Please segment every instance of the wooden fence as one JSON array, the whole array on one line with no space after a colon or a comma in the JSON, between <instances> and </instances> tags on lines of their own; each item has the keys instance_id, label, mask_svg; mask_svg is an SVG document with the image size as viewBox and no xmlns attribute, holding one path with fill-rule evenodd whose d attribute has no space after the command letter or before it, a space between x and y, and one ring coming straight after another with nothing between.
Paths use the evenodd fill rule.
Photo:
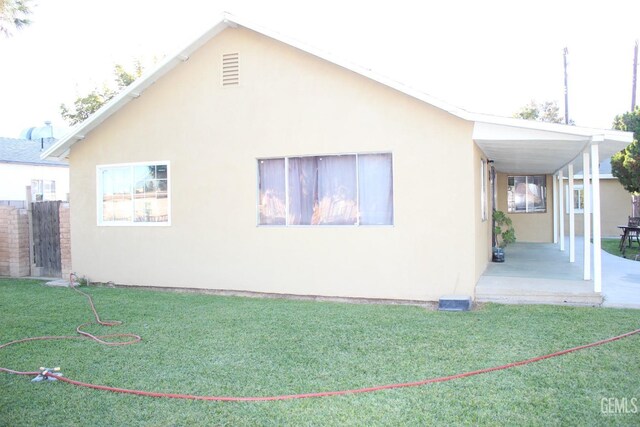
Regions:
<instances>
[{"instance_id":1,"label":"wooden fence","mask_svg":"<svg viewBox=\"0 0 640 427\"><path fill-rule=\"evenodd\" d=\"M60 205L61 201L32 202L32 217L34 256L33 261L36 267L40 268L40 275L48 277L61 277L61 271L60 228L60 219L59 215Z\"/></svg>"}]
</instances>

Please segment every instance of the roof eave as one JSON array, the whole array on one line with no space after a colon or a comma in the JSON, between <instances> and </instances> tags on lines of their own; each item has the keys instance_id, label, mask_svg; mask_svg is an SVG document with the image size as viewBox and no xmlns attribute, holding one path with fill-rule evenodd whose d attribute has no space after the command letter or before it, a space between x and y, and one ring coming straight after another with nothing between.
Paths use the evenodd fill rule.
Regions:
<instances>
[{"instance_id":1,"label":"roof eave","mask_svg":"<svg viewBox=\"0 0 640 427\"><path fill-rule=\"evenodd\" d=\"M87 119L74 128L66 135L41 155L42 159L51 158L59 159L68 153L72 145L84 138L87 134L129 102L138 97L149 87L178 64L187 60L191 54L220 32L227 28L243 27L284 43L385 85L431 105L463 119L468 119L469 113L391 79L381 76L369 70L338 58L273 31L227 13L225 13L221 21L179 52L169 57L151 72L138 79Z\"/></svg>"}]
</instances>

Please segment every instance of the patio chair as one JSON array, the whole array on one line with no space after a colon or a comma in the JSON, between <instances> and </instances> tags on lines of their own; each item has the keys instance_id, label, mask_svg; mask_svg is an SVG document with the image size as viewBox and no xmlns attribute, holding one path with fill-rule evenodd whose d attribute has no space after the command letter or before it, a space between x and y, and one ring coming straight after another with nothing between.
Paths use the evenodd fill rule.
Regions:
<instances>
[{"instance_id":1,"label":"patio chair","mask_svg":"<svg viewBox=\"0 0 640 427\"><path fill-rule=\"evenodd\" d=\"M640 232L636 230L630 230L628 234L629 244L629 246L631 246L633 238L635 238L635 239L639 246L640 246ZM640 227L640 217L633 217L629 216L628 222L628 226L639 227Z\"/></svg>"}]
</instances>

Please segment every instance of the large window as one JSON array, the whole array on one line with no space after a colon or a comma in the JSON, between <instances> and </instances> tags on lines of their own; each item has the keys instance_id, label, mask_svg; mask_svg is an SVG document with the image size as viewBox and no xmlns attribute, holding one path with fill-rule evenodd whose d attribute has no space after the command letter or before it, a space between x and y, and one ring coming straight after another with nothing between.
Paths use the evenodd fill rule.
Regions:
<instances>
[{"instance_id":1,"label":"large window","mask_svg":"<svg viewBox=\"0 0 640 427\"><path fill-rule=\"evenodd\" d=\"M542 175L538 176L508 176L508 213L525 213L546 212L546 176Z\"/></svg>"},{"instance_id":2,"label":"large window","mask_svg":"<svg viewBox=\"0 0 640 427\"><path fill-rule=\"evenodd\" d=\"M143 163L101 166L97 167L98 199L98 225L141 225L145 224L160 225L168 225L170 220L169 183L169 162L155 162L153 163Z\"/></svg>"},{"instance_id":3,"label":"large window","mask_svg":"<svg viewBox=\"0 0 640 427\"><path fill-rule=\"evenodd\" d=\"M264 225L393 225L393 194L392 155L387 153L361 154L295 157L258 160L259 189L258 224Z\"/></svg>"}]
</instances>

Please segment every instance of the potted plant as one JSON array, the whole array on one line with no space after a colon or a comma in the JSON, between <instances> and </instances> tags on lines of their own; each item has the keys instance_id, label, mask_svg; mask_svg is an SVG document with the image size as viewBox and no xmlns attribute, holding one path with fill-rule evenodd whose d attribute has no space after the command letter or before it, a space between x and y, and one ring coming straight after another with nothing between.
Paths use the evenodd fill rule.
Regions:
<instances>
[{"instance_id":1,"label":"potted plant","mask_svg":"<svg viewBox=\"0 0 640 427\"><path fill-rule=\"evenodd\" d=\"M512 220L503 212L498 210L493 210L493 217L494 226L493 235L493 255L492 260L495 262L504 262L504 249L507 245L516 241L515 231L512 224Z\"/></svg>"}]
</instances>

